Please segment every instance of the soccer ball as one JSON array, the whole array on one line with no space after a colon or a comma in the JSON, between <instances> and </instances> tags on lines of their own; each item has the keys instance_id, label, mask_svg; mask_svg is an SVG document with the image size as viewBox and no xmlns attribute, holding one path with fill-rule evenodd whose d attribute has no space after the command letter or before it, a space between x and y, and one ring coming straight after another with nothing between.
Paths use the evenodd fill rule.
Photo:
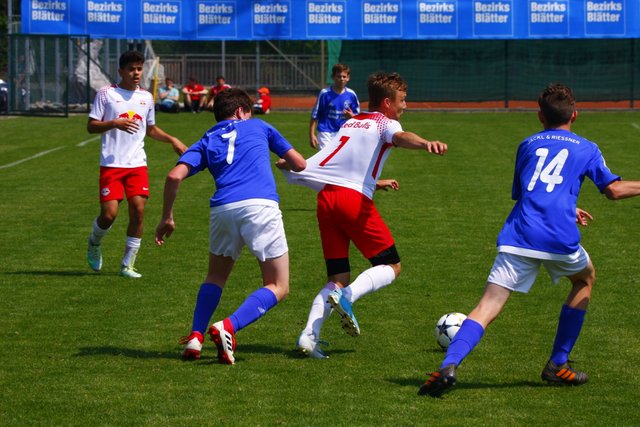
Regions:
<instances>
[{"instance_id":1,"label":"soccer ball","mask_svg":"<svg viewBox=\"0 0 640 427\"><path fill-rule=\"evenodd\" d=\"M448 313L442 316L438 321L435 328L435 335L438 345L443 349L447 349L463 322L467 317L466 315L456 312Z\"/></svg>"}]
</instances>

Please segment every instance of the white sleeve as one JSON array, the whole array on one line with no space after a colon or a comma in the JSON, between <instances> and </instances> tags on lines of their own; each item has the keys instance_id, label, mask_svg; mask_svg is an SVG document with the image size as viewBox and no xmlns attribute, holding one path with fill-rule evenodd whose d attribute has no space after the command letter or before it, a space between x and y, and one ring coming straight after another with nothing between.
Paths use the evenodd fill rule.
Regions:
<instances>
[{"instance_id":1,"label":"white sleeve","mask_svg":"<svg viewBox=\"0 0 640 427\"><path fill-rule=\"evenodd\" d=\"M101 88L97 93L94 99L91 110L89 114L89 117L103 122L105 110L105 106L107 101L107 90Z\"/></svg>"},{"instance_id":2,"label":"white sleeve","mask_svg":"<svg viewBox=\"0 0 640 427\"><path fill-rule=\"evenodd\" d=\"M155 124L155 107L153 102L153 98L154 97L150 96L149 101L149 107L146 121L148 126L154 126Z\"/></svg>"},{"instance_id":3,"label":"white sleeve","mask_svg":"<svg viewBox=\"0 0 640 427\"><path fill-rule=\"evenodd\" d=\"M392 142L393 137L396 133L404 131L403 130L401 125L398 121L389 119L391 120L387 120L382 131L382 135L384 142Z\"/></svg>"}]
</instances>

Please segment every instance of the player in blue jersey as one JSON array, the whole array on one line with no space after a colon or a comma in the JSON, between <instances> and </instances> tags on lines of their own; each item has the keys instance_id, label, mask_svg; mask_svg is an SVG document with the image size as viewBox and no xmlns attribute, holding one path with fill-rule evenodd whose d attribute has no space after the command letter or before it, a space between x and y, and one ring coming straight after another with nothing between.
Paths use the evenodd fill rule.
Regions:
<instances>
[{"instance_id":1,"label":"player in blue jersey","mask_svg":"<svg viewBox=\"0 0 640 427\"><path fill-rule=\"evenodd\" d=\"M335 84L321 90L312 111L309 129L310 143L311 147L321 149L330 141L334 138L341 126L347 119L352 117L359 113L360 108L359 101L355 92L346 86L350 79L350 70L349 66L342 64L335 64L332 68L332 78Z\"/></svg>"},{"instance_id":2,"label":"player in blue jersey","mask_svg":"<svg viewBox=\"0 0 640 427\"><path fill-rule=\"evenodd\" d=\"M197 295L191 334L183 339L185 359L200 359L204 333L207 329L218 350L218 359L223 363L234 364L235 333L257 320L289 294L289 266L288 249L270 157L270 151L283 159L295 170L304 170L307 162L274 127L258 119L251 119L252 101L246 92L232 87L216 95L213 110L218 123L184 153L166 178L162 219L156 229L156 243L161 246L174 230L173 207L181 181L207 168L214 178L216 190L210 200L210 248L208 274ZM232 315L208 327L235 261L245 245L258 260L262 273L263 287L253 292Z\"/></svg>"},{"instance_id":3,"label":"player in blue jersey","mask_svg":"<svg viewBox=\"0 0 640 427\"><path fill-rule=\"evenodd\" d=\"M491 269L482 298L464 322L449 347L439 370L433 372L419 390L420 395L439 396L456 383L456 369L479 342L486 328L500 313L513 291L527 293L536 279L540 266L544 265L554 282L565 276L571 281L572 287L560 313L557 331L549 360L541 373L542 380L555 384L580 385L587 382L587 375L569 365L569 355L579 336L594 284L595 270L588 254L580 244L580 235L576 223L586 226L591 215L575 206L584 177L588 177L608 199L615 200L640 195L640 181L624 181L610 171L597 145L571 132L571 126L577 116L574 97L570 88L560 84L551 84L538 97L539 111L538 115L544 130L524 140L518 148L512 191L512 197L516 202L497 239L498 254Z\"/></svg>"}]
</instances>

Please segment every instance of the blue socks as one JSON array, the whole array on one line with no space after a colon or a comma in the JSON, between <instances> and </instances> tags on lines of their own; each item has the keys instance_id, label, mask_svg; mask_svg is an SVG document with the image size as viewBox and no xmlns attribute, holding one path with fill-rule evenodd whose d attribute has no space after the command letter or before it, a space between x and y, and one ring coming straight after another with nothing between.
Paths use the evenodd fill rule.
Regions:
<instances>
[{"instance_id":1,"label":"blue socks","mask_svg":"<svg viewBox=\"0 0 640 427\"><path fill-rule=\"evenodd\" d=\"M212 283L206 283L206 282L201 285L197 298L193 316L192 331L197 331L204 334L208 328L210 320L219 303L222 292L222 288Z\"/></svg>"},{"instance_id":2,"label":"blue socks","mask_svg":"<svg viewBox=\"0 0 640 427\"><path fill-rule=\"evenodd\" d=\"M577 340L585 318L586 311L569 307L563 304L559 319L557 333L554 341L552 353L550 359L555 365L560 366L567 362L569 355Z\"/></svg>"},{"instance_id":3,"label":"blue socks","mask_svg":"<svg viewBox=\"0 0 640 427\"><path fill-rule=\"evenodd\" d=\"M482 337L485 329L477 322L468 318L462 323L461 327L448 347L446 355L441 365L442 368L450 364L459 365L464 359L474 348L478 344Z\"/></svg>"},{"instance_id":4,"label":"blue socks","mask_svg":"<svg viewBox=\"0 0 640 427\"><path fill-rule=\"evenodd\" d=\"M572 308L566 305L563 305L560 315L557 332L550 360L558 366L562 365L568 361L568 357L577 340L583 324L586 311ZM479 342L483 336L484 330L480 324L470 319L466 319L448 348L446 355L441 365L441 368L451 364L458 366L475 347Z\"/></svg>"},{"instance_id":5,"label":"blue socks","mask_svg":"<svg viewBox=\"0 0 640 427\"><path fill-rule=\"evenodd\" d=\"M250 295L247 298L230 317L235 333L262 317L265 313L276 305L278 301L274 293L270 290L264 287L255 291Z\"/></svg>"}]
</instances>

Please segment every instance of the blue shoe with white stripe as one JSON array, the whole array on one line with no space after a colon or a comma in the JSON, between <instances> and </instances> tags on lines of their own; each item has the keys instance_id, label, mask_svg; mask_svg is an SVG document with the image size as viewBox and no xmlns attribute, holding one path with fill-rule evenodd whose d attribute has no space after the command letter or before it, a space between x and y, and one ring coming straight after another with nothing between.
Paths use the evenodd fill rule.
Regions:
<instances>
[{"instance_id":1,"label":"blue shoe with white stripe","mask_svg":"<svg viewBox=\"0 0 640 427\"><path fill-rule=\"evenodd\" d=\"M360 335L360 329L357 321L352 309L352 304L345 298L342 289L338 288L330 292L327 301L341 317L341 324L346 333L351 336L356 337Z\"/></svg>"}]
</instances>

